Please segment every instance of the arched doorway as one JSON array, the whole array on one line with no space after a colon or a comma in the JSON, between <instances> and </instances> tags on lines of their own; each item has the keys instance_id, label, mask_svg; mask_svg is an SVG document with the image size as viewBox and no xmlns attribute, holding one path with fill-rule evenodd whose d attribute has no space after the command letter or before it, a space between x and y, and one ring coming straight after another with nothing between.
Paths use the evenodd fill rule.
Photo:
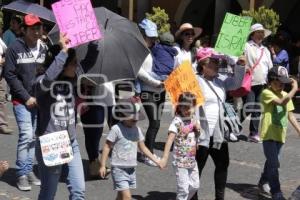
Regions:
<instances>
[{"instance_id":1,"label":"arched doorway","mask_svg":"<svg viewBox=\"0 0 300 200\"><path fill-rule=\"evenodd\" d=\"M181 23L188 22L194 25L195 26L202 27L204 31L203 35L204 34L212 34L213 32L214 19L215 9L215 0L208 0L204 1L192 0L188 6L186 8L181 19Z\"/></svg>"},{"instance_id":2,"label":"arched doorway","mask_svg":"<svg viewBox=\"0 0 300 200\"><path fill-rule=\"evenodd\" d=\"M298 18L300 10L300 1L298 0L290 0L288 4L286 2L279 0L274 0L274 2L271 7L273 9L278 13L280 17L281 27L284 30L288 31L291 35L293 39L297 39L300 38L300 28L299 23L296 19Z\"/></svg>"},{"instance_id":3,"label":"arched doorway","mask_svg":"<svg viewBox=\"0 0 300 200\"><path fill-rule=\"evenodd\" d=\"M225 17L226 12L230 12L234 14L238 14L243 10L238 0L227 1L221 0L208 0L204 1L194 0L186 0L179 5L175 18L178 24L183 24L181 23L187 22L191 23L195 26L203 27L204 31L202 35L207 35L212 36L213 42L217 36L223 21L224 15Z\"/></svg>"}]
</instances>

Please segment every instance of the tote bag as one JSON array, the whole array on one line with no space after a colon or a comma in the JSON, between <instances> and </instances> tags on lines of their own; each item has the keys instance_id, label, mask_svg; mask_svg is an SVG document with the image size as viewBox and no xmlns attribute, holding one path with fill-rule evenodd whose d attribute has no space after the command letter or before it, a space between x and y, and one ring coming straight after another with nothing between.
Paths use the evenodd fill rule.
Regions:
<instances>
[{"instance_id":1,"label":"tote bag","mask_svg":"<svg viewBox=\"0 0 300 200\"><path fill-rule=\"evenodd\" d=\"M211 89L218 99L220 104L222 105L224 112L223 121L222 121L224 124L223 129L224 139L227 139L225 140L230 141L230 133L232 133L239 134L242 130L242 126L239 118L237 114L231 104L222 101L222 100L214 89L209 82L205 79L205 81L209 87Z\"/></svg>"}]
</instances>

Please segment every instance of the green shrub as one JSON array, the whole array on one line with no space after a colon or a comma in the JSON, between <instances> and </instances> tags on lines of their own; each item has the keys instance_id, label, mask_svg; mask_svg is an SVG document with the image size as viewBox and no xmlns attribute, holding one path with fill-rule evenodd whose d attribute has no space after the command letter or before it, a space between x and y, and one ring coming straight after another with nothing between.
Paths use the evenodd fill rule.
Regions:
<instances>
[{"instance_id":1,"label":"green shrub","mask_svg":"<svg viewBox=\"0 0 300 200\"><path fill-rule=\"evenodd\" d=\"M268 9L263 6L256 10L243 10L241 15L244 16L249 16L253 18L252 24L253 23L260 23L267 29L271 30L273 35L274 34L275 34L277 30L280 25L280 21L279 16L273 9Z\"/></svg>"},{"instance_id":2,"label":"green shrub","mask_svg":"<svg viewBox=\"0 0 300 200\"><path fill-rule=\"evenodd\" d=\"M161 7L152 7L152 13L146 13L146 18L152 21L157 24L159 34L170 31L169 17L168 14L164 11L166 10L159 8Z\"/></svg>"}]
</instances>

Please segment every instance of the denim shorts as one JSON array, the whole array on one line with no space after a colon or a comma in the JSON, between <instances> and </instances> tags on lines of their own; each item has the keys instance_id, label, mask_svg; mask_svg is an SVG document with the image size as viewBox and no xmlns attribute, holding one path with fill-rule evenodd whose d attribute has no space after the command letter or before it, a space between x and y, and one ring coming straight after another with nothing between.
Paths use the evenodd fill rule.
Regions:
<instances>
[{"instance_id":1,"label":"denim shorts","mask_svg":"<svg viewBox=\"0 0 300 200\"><path fill-rule=\"evenodd\" d=\"M114 186L114 190L119 191L121 191L129 189L135 189L136 187L136 169L132 167L133 168L126 168L112 167L112 177Z\"/></svg>"}]
</instances>

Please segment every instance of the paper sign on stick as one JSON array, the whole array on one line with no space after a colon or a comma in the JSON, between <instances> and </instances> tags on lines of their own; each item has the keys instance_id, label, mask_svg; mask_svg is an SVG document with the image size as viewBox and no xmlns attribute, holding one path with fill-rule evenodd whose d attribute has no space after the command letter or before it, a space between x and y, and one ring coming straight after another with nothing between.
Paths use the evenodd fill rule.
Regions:
<instances>
[{"instance_id":1,"label":"paper sign on stick","mask_svg":"<svg viewBox=\"0 0 300 200\"><path fill-rule=\"evenodd\" d=\"M217 41L215 46L215 50L222 53L229 55L236 56L241 56L244 51L245 44L247 41L250 30L252 19L251 17L244 17L235 15L230 13L226 13Z\"/></svg>"},{"instance_id":2,"label":"paper sign on stick","mask_svg":"<svg viewBox=\"0 0 300 200\"><path fill-rule=\"evenodd\" d=\"M57 22L61 33L67 33L67 37L71 40L69 47L74 47L87 42L99 39L102 37L96 18L94 11L91 4L90 0L75 0L77 1L69 0L62 0L53 4L52 5L52 9L54 13Z\"/></svg>"},{"instance_id":3,"label":"paper sign on stick","mask_svg":"<svg viewBox=\"0 0 300 200\"><path fill-rule=\"evenodd\" d=\"M166 91L168 92L171 98L173 105L177 105L177 102L180 95L184 92L190 92L196 96L197 101L197 105L202 105L204 102L204 97L203 95L200 87L195 74L189 61L185 61L173 71L164 83Z\"/></svg>"}]
</instances>

